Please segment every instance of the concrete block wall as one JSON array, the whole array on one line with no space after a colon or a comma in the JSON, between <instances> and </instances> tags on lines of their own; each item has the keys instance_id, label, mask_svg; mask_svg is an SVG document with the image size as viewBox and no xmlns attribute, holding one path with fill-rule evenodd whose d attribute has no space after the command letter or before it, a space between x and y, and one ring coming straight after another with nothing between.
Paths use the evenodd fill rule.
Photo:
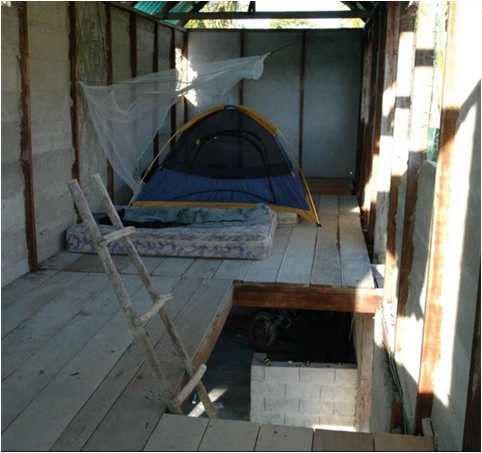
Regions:
<instances>
[{"instance_id":1,"label":"concrete block wall","mask_svg":"<svg viewBox=\"0 0 482 453\"><path fill-rule=\"evenodd\" d=\"M21 144L20 131L21 123L20 96L19 37L19 27L18 12L16 7L2 7L1 20L2 24L1 35L2 70L1 93L1 132L2 136L1 167L2 185L1 189L2 213L1 233L2 245L2 285L9 283L18 276L28 271L28 263L25 226L24 191L25 187L21 164Z\"/></svg>"},{"instance_id":2,"label":"concrete block wall","mask_svg":"<svg viewBox=\"0 0 482 453\"><path fill-rule=\"evenodd\" d=\"M323 364L313 363L309 366L300 363L282 362L271 362L269 366L264 363L265 354L254 354L251 369L251 395L250 420L254 422L311 427L327 427L343 429L354 429L356 400L358 381L358 373L355 366L342 364Z\"/></svg>"}]
</instances>

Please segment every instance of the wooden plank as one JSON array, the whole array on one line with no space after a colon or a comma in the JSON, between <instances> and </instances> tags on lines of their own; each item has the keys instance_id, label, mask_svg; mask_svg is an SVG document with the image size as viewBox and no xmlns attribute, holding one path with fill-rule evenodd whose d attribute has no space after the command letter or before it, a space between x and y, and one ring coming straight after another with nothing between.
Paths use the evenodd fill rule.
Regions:
<instances>
[{"instance_id":1,"label":"wooden plank","mask_svg":"<svg viewBox=\"0 0 482 453\"><path fill-rule=\"evenodd\" d=\"M237 280L244 280L252 262L252 260L236 259L224 259L218 269L212 278L226 279Z\"/></svg>"},{"instance_id":2,"label":"wooden plank","mask_svg":"<svg viewBox=\"0 0 482 453\"><path fill-rule=\"evenodd\" d=\"M243 19L313 19L358 18L367 18L370 14L361 10L354 11L341 11L272 11L266 12L262 11L253 13L239 12L177 12L170 12L164 17L168 20L179 20L183 22L190 20L207 20L230 19L234 20Z\"/></svg>"},{"instance_id":3,"label":"wooden plank","mask_svg":"<svg viewBox=\"0 0 482 453\"><path fill-rule=\"evenodd\" d=\"M107 287L108 282L105 275L88 275L81 279L75 286L75 290L71 287L43 307L33 316L16 329L2 339L2 379L4 379L15 371L21 364L38 350L82 309L84 305L98 293Z\"/></svg>"},{"instance_id":4,"label":"wooden plank","mask_svg":"<svg viewBox=\"0 0 482 453\"><path fill-rule=\"evenodd\" d=\"M8 306L2 313L2 337L6 336L23 322L30 318L47 304L52 301L64 296L70 290L72 285L78 284L80 280L87 275L79 273L75 274L57 273L38 287L34 287L35 292L34 297L28 291L18 296L16 302Z\"/></svg>"},{"instance_id":5,"label":"wooden plank","mask_svg":"<svg viewBox=\"0 0 482 453\"><path fill-rule=\"evenodd\" d=\"M375 448L374 451L416 451L420 452L425 451L433 451L432 438L428 437L408 435L404 434L374 433L374 444Z\"/></svg>"},{"instance_id":6,"label":"wooden plank","mask_svg":"<svg viewBox=\"0 0 482 453\"><path fill-rule=\"evenodd\" d=\"M55 442L75 415L132 342L132 336L127 327L127 322L123 313L119 311L89 342L49 384L42 391L2 435L3 445L9 450L43 451L51 449ZM132 300L136 310L143 312L151 305L146 293L143 288ZM175 281L170 279L171 287Z\"/></svg>"},{"instance_id":7,"label":"wooden plank","mask_svg":"<svg viewBox=\"0 0 482 453\"><path fill-rule=\"evenodd\" d=\"M133 342L120 359L110 371L106 377L66 428L53 447L54 451L78 451L82 448L130 382L135 378L145 361L143 354ZM170 316L175 319L184 306L188 303L201 284L201 279L182 279L176 285L173 291L174 299L168 304L166 309ZM157 343L161 337L161 330L156 322L152 322L147 327L152 342ZM153 277L154 284L159 287L165 279L158 277ZM145 399L144 405L152 401Z\"/></svg>"},{"instance_id":8,"label":"wooden plank","mask_svg":"<svg viewBox=\"0 0 482 453\"><path fill-rule=\"evenodd\" d=\"M200 443L208 424L209 419L166 414L164 414L151 436L143 451L197 451Z\"/></svg>"},{"instance_id":9,"label":"wooden plank","mask_svg":"<svg viewBox=\"0 0 482 453\"><path fill-rule=\"evenodd\" d=\"M341 269L340 252L338 246L338 218L334 216L329 217L323 217L321 228L317 228L317 236L315 253L311 278L311 284L327 285L340 287L342 282L341 279Z\"/></svg>"},{"instance_id":10,"label":"wooden plank","mask_svg":"<svg viewBox=\"0 0 482 453\"><path fill-rule=\"evenodd\" d=\"M113 82L113 68L112 45L112 27L111 8L109 3L105 3L105 34L106 64L106 84L110 86ZM107 189L112 200L114 196L114 174L112 166L107 158L106 161Z\"/></svg>"},{"instance_id":11,"label":"wooden plank","mask_svg":"<svg viewBox=\"0 0 482 453\"><path fill-rule=\"evenodd\" d=\"M253 451L255 446L260 426L256 423L232 420L214 419L210 419L207 427L198 449L198 451Z\"/></svg>"},{"instance_id":12,"label":"wooden plank","mask_svg":"<svg viewBox=\"0 0 482 453\"><path fill-rule=\"evenodd\" d=\"M174 276L179 277L183 276L184 274L194 261L195 260L191 258L175 257L167 257L162 260L159 266L158 266L152 271L152 275Z\"/></svg>"},{"instance_id":13,"label":"wooden plank","mask_svg":"<svg viewBox=\"0 0 482 453\"><path fill-rule=\"evenodd\" d=\"M265 260L253 260L244 278L248 282L275 282L276 278L291 235L294 227L288 226L284 226L282 227L278 227L275 233L272 255Z\"/></svg>"},{"instance_id":14,"label":"wooden plank","mask_svg":"<svg viewBox=\"0 0 482 453\"><path fill-rule=\"evenodd\" d=\"M104 268L100 259L97 254L86 254L80 255L78 259L65 267L64 270L70 272L104 273ZM125 255L113 255L113 259L118 269L121 274L136 274L137 272L134 264L129 256ZM141 257L148 271L150 272L157 267L162 262L163 258L159 257Z\"/></svg>"},{"instance_id":15,"label":"wooden plank","mask_svg":"<svg viewBox=\"0 0 482 453\"><path fill-rule=\"evenodd\" d=\"M160 399L158 395L159 382L154 377L148 367L144 366L130 383L97 428L83 449L90 450L125 450L136 451L143 448L165 409L165 402ZM191 355L201 353L197 347L202 343L212 346L211 342L203 340L204 333L209 331L209 327L216 320L220 307L224 308L228 302L226 297L232 283L226 280L203 280L190 300L183 308L174 321L185 346ZM175 386L179 386L184 375L184 367L175 353L173 343L164 335L155 347L170 382ZM219 332L208 332L217 336ZM195 356L192 361L197 362Z\"/></svg>"},{"instance_id":16,"label":"wooden plank","mask_svg":"<svg viewBox=\"0 0 482 453\"><path fill-rule=\"evenodd\" d=\"M129 35L130 55L131 77L137 77L138 64L137 49L137 15L132 11L129 16Z\"/></svg>"},{"instance_id":17,"label":"wooden plank","mask_svg":"<svg viewBox=\"0 0 482 453\"><path fill-rule=\"evenodd\" d=\"M65 267L71 264L79 259L81 255L77 253L74 253L66 251L62 251L40 263L40 268L43 269L64 270Z\"/></svg>"},{"instance_id":18,"label":"wooden plank","mask_svg":"<svg viewBox=\"0 0 482 453\"><path fill-rule=\"evenodd\" d=\"M449 235L450 229L448 220L459 212L451 200L451 193L457 183L453 175L457 172L456 158L458 149L454 142L459 124L460 106L466 99L460 99L462 93L459 87L460 66L457 45L465 44L459 42L463 25L458 18L458 12L464 9L455 2L450 2L448 7L447 38L445 61L440 137L440 147L437 162L432 220L432 231L429 249L427 289L424 318L424 329L415 415L416 432L420 432L422 419L430 417L432 412L435 374L441 355L441 344L442 324L445 305L444 294L444 279L448 278L445 272L446 263L450 261L453 250ZM467 191L461 190L460 196L468 196ZM470 160L465 160L467 166L471 165Z\"/></svg>"},{"instance_id":19,"label":"wooden plank","mask_svg":"<svg viewBox=\"0 0 482 453\"><path fill-rule=\"evenodd\" d=\"M333 178L335 179L315 178L307 178L308 186L312 194L331 195L351 195L353 192L353 184L352 180L348 179L341 179Z\"/></svg>"},{"instance_id":20,"label":"wooden plank","mask_svg":"<svg viewBox=\"0 0 482 453\"><path fill-rule=\"evenodd\" d=\"M359 217L360 215L360 208L356 197L350 195L348 196L338 196L339 206L339 215L342 216L351 215Z\"/></svg>"},{"instance_id":21,"label":"wooden plank","mask_svg":"<svg viewBox=\"0 0 482 453\"><path fill-rule=\"evenodd\" d=\"M261 425L255 451L311 451L313 436L313 430L308 428L274 425Z\"/></svg>"},{"instance_id":22,"label":"wooden plank","mask_svg":"<svg viewBox=\"0 0 482 453\"><path fill-rule=\"evenodd\" d=\"M304 131L303 133L304 125L304 95L306 56L306 31L304 30L302 31L301 46L301 50L299 72L299 104L298 127L298 164L300 169L303 169L303 141ZM307 187L311 190L310 186Z\"/></svg>"},{"instance_id":23,"label":"wooden plank","mask_svg":"<svg viewBox=\"0 0 482 453\"><path fill-rule=\"evenodd\" d=\"M303 222L294 227L281 264L276 281L281 283L300 283L309 284L311 278L311 274L316 243L317 227L309 222Z\"/></svg>"},{"instance_id":24,"label":"wooden plank","mask_svg":"<svg viewBox=\"0 0 482 453\"><path fill-rule=\"evenodd\" d=\"M220 259L196 258L194 262L184 274L187 277L208 278L212 278L215 273L223 261Z\"/></svg>"},{"instance_id":25,"label":"wooden plank","mask_svg":"<svg viewBox=\"0 0 482 453\"><path fill-rule=\"evenodd\" d=\"M313 441L313 451L374 451L374 441L373 434L369 433L328 430L315 430Z\"/></svg>"},{"instance_id":26,"label":"wooden plank","mask_svg":"<svg viewBox=\"0 0 482 453\"><path fill-rule=\"evenodd\" d=\"M42 270L32 273L28 273L5 286L1 290L1 302L2 314L11 303L15 303L29 294L31 298L31 293L36 290L56 274L57 272L53 270ZM2 326L2 334L3 332L3 324Z\"/></svg>"},{"instance_id":27,"label":"wooden plank","mask_svg":"<svg viewBox=\"0 0 482 453\"><path fill-rule=\"evenodd\" d=\"M318 198L318 212L321 220L323 221L325 217L329 217L338 216L339 212L339 197L336 195L320 195Z\"/></svg>"},{"instance_id":28,"label":"wooden plank","mask_svg":"<svg viewBox=\"0 0 482 453\"><path fill-rule=\"evenodd\" d=\"M340 288L314 285L308 286L285 284L264 284L234 283L233 303L238 306L286 309L295 309L335 311L361 313L375 313L380 306L383 296L383 290L366 288Z\"/></svg>"},{"instance_id":29,"label":"wooden plank","mask_svg":"<svg viewBox=\"0 0 482 453\"><path fill-rule=\"evenodd\" d=\"M26 238L29 265L30 271L36 271L38 267L37 234L36 227L33 164L31 125L30 92L29 46L28 25L28 3L23 3L18 5L19 23L19 44L20 96L21 121L20 130L21 163L25 186L24 195L25 222Z\"/></svg>"},{"instance_id":30,"label":"wooden plank","mask_svg":"<svg viewBox=\"0 0 482 453\"><path fill-rule=\"evenodd\" d=\"M340 252L342 279L342 287L374 288L374 284L370 261L361 227L359 217L355 215L344 215L339 217L339 230Z\"/></svg>"},{"instance_id":31,"label":"wooden plank","mask_svg":"<svg viewBox=\"0 0 482 453\"><path fill-rule=\"evenodd\" d=\"M29 359L25 362L10 376L2 382L3 395L2 402L2 432L56 375L118 311L118 303L111 288L107 287L94 297L89 300L78 314ZM128 276L125 280L127 289L132 296L141 288L141 280L133 276Z\"/></svg>"}]
</instances>

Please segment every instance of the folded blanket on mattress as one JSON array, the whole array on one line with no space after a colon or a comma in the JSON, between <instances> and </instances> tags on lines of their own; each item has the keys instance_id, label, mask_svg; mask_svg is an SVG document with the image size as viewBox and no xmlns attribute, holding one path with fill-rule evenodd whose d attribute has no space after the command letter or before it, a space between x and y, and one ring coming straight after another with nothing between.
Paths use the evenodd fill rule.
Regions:
<instances>
[{"instance_id":1,"label":"folded blanket on mattress","mask_svg":"<svg viewBox=\"0 0 482 453\"><path fill-rule=\"evenodd\" d=\"M271 255L277 222L276 214L266 205L259 205L252 208L227 209L211 208L126 208L120 207L119 211L125 210L123 217L126 225L132 220L138 229L132 238L140 254L146 256L164 256L264 259ZM87 228L84 224L76 224L67 229L66 240L68 250L74 252L93 253L94 249L88 237ZM112 254L126 254L125 245L120 241L108 244ZM101 218L97 217L103 235L115 230L113 226L105 224ZM163 225L175 223L176 226L157 228L143 228L142 224L149 224L160 221Z\"/></svg>"}]
</instances>

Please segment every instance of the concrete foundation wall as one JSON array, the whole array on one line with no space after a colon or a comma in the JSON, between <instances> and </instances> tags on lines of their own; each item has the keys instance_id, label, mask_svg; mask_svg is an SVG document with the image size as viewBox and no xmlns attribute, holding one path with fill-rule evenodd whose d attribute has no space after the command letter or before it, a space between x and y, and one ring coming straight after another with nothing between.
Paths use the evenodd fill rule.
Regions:
<instances>
[{"instance_id":1,"label":"concrete foundation wall","mask_svg":"<svg viewBox=\"0 0 482 453\"><path fill-rule=\"evenodd\" d=\"M271 362L268 366L263 363L266 354L254 354L251 370L251 395L250 420L259 423L267 423L296 426L315 427L325 427L333 429L353 429L355 421L355 409L357 390L357 368L351 365L333 364L318 364L312 363L308 368L302 364L287 362Z\"/></svg>"},{"instance_id":2,"label":"concrete foundation wall","mask_svg":"<svg viewBox=\"0 0 482 453\"><path fill-rule=\"evenodd\" d=\"M2 61L1 109L2 113L1 119L2 143L1 161L2 191L2 257L2 285L7 284L20 275L28 271L28 262L25 232L24 181L21 165L20 123L21 119L20 102L20 93L21 89L19 60L19 24L17 7L2 7L1 19L2 23L1 47Z\"/></svg>"}]
</instances>

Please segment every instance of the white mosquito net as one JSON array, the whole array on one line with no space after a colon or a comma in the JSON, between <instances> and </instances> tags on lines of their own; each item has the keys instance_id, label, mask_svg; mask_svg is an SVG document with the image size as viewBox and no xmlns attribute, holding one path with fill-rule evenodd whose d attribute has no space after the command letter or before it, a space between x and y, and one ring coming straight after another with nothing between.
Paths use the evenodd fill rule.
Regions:
<instances>
[{"instance_id":1,"label":"white mosquito net","mask_svg":"<svg viewBox=\"0 0 482 453\"><path fill-rule=\"evenodd\" d=\"M188 76L175 69L149 74L107 86L92 86L80 81L87 101L89 114L97 133L100 145L116 174L137 194L141 187L141 179L146 160L143 156L150 146L156 134L161 127L171 107L183 96L203 97L203 104L209 103L213 105L222 103L224 96L242 79L259 79L263 73L264 61L269 54L257 56L233 59L198 65L194 68L189 68Z\"/></svg>"}]
</instances>

